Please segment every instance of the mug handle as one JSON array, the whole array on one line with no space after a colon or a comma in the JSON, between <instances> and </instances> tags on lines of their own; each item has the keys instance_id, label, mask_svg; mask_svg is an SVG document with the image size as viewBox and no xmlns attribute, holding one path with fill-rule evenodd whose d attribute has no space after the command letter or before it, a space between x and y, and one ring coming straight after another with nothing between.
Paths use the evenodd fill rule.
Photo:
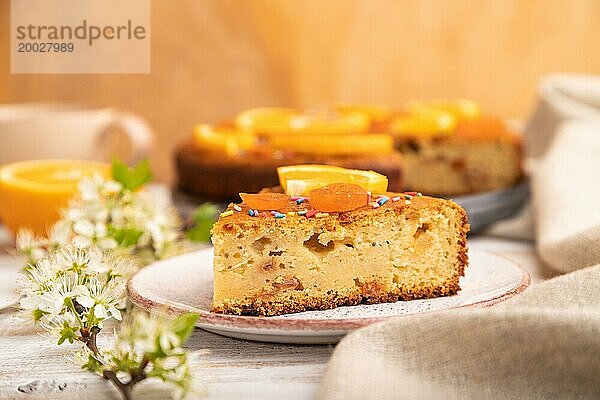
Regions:
<instances>
[{"instance_id":1,"label":"mug handle","mask_svg":"<svg viewBox=\"0 0 600 400\"><path fill-rule=\"evenodd\" d=\"M114 120L104 131L104 135L108 134L115 128L117 128L123 132L127 137L131 144L132 149L132 153L129 157L129 164L135 164L148 156L152 146L153 138L152 129L145 119L132 113L124 112L117 112Z\"/></svg>"}]
</instances>

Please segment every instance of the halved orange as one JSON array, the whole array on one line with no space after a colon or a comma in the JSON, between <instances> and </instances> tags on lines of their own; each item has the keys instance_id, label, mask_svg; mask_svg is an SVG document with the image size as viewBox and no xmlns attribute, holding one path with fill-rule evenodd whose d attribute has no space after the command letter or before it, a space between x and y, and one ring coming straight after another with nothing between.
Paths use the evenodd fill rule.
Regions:
<instances>
[{"instance_id":1,"label":"halved orange","mask_svg":"<svg viewBox=\"0 0 600 400\"><path fill-rule=\"evenodd\" d=\"M77 195L79 182L82 178L100 174L106 177L110 177L110 168L108 164L85 161L67 160L37 160L16 163L7 165L0 168L0 218L14 235L19 228L28 228L38 235L45 235L49 227L60 218L59 210L66 206L71 198Z\"/></svg>"},{"instance_id":2,"label":"halved orange","mask_svg":"<svg viewBox=\"0 0 600 400\"><path fill-rule=\"evenodd\" d=\"M346 183L358 185L374 194L382 194L387 191L388 181L385 176L373 171L358 170L326 165L300 165L282 166L277 169L280 184L287 195L294 196L308 196L311 190L321 188L334 183Z\"/></svg>"}]
</instances>

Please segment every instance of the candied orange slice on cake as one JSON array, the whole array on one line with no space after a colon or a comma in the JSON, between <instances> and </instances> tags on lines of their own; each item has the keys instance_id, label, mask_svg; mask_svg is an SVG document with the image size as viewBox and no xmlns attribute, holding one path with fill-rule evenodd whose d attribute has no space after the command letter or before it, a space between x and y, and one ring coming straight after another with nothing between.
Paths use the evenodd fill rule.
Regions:
<instances>
[{"instance_id":1,"label":"candied orange slice on cake","mask_svg":"<svg viewBox=\"0 0 600 400\"><path fill-rule=\"evenodd\" d=\"M387 178L383 175L373 171L358 170L326 165L292 165L277 168L280 183L285 193L291 196L308 196L311 190L321 188L334 183L347 183L357 185L374 194L384 194L387 190L388 182Z\"/></svg>"},{"instance_id":2,"label":"candied orange slice on cake","mask_svg":"<svg viewBox=\"0 0 600 400\"><path fill-rule=\"evenodd\" d=\"M320 211L329 212L338 212L349 211L367 205L369 197L368 192L362 187L356 184L340 183L334 183L321 188L311 190L309 194L309 200L312 207Z\"/></svg>"},{"instance_id":3,"label":"candied orange slice on cake","mask_svg":"<svg viewBox=\"0 0 600 400\"><path fill-rule=\"evenodd\" d=\"M252 133L241 130L232 125L228 125L224 124L215 126L206 124L197 125L193 132L194 142L198 147L223 151L230 155L234 155L243 150L247 150L253 148L256 143L256 136Z\"/></svg>"},{"instance_id":4,"label":"candied orange slice on cake","mask_svg":"<svg viewBox=\"0 0 600 400\"><path fill-rule=\"evenodd\" d=\"M394 147L393 138L390 134L353 134L340 136L335 134L324 134L320 135L278 135L270 137L268 141L269 145L274 149L289 150L309 154L332 155L375 155L388 154L392 152Z\"/></svg>"},{"instance_id":5,"label":"candied orange slice on cake","mask_svg":"<svg viewBox=\"0 0 600 400\"><path fill-rule=\"evenodd\" d=\"M246 205L252 209L261 210L279 210L285 208L288 204L290 200L290 196L286 194L268 192L266 193L251 194L247 193L240 193L239 195Z\"/></svg>"}]
</instances>

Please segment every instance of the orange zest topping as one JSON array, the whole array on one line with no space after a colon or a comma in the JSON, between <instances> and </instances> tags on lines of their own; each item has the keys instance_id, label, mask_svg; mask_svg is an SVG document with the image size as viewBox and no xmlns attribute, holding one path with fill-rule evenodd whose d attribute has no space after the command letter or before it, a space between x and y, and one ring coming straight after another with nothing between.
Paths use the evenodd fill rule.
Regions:
<instances>
[{"instance_id":1,"label":"orange zest topping","mask_svg":"<svg viewBox=\"0 0 600 400\"><path fill-rule=\"evenodd\" d=\"M325 212L338 212L349 211L367 205L368 201L368 192L362 187L358 185L345 183L334 183L318 189L314 189L310 191L309 198L310 204L317 210Z\"/></svg>"},{"instance_id":2,"label":"orange zest topping","mask_svg":"<svg viewBox=\"0 0 600 400\"><path fill-rule=\"evenodd\" d=\"M290 196L285 194L279 193L260 193L256 194L240 193L239 195L246 205L252 209L261 210L279 210L285 208L289 204L290 200Z\"/></svg>"}]
</instances>

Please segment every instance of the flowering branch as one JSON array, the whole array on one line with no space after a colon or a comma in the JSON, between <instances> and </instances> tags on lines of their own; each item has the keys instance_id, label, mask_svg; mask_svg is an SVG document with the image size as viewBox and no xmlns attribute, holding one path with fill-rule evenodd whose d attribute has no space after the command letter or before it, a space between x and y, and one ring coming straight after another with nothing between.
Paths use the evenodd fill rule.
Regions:
<instances>
[{"instance_id":1,"label":"flowering branch","mask_svg":"<svg viewBox=\"0 0 600 400\"><path fill-rule=\"evenodd\" d=\"M62 217L51 229L47 238L37 238L29 231L20 231L17 236L17 249L27 257L28 263L21 277L21 309L45 330L56 337L58 344L80 342L83 346L77 356L84 368L97 373L113 383L125 399L131 398L134 385L146 379L157 378L174 386L178 396L184 396L191 388L192 380L186 354L182 347L193 329L197 314L187 314L171 320L137 311L126 317L119 332L114 334L114 347L103 350L98 347L97 338L108 320L122 321L126 303L126 280L140 265L178 253L185 248L179 228L178 214L170 207L150 196L142 187L151 179L148 164L144 162L132 168L114 160L112 167L112 180L97 176L79 182L79 194L62 213Z\"/></svg>"},{"instance_id":2,"label":"flowering branch","mask_svg":"<svg viewBox=\"0 0 600 400\"><path fill-rule=\"evenodd\" d=\"M197 314L186 314L171 320L139 311L131 313L114 337L114 346L107 350L100 350L97 344L97 337L106 322L112 319L121 322L126 300L125 283L131 269L131 261L126 257L116 256L110 252L103 252L96 248L79 248L68 244L25 270L21 278L21 308L48 332L56 337L58 344L79 342L84 345L78 356L85 369L98 373L113 383L120 391L124 399L130 399L134 385L148 378L157 378L174 386L181 397L191 389L192 379L186 355L182 347L192 331L197 318Z\"/></svg>"}]
</instances>

